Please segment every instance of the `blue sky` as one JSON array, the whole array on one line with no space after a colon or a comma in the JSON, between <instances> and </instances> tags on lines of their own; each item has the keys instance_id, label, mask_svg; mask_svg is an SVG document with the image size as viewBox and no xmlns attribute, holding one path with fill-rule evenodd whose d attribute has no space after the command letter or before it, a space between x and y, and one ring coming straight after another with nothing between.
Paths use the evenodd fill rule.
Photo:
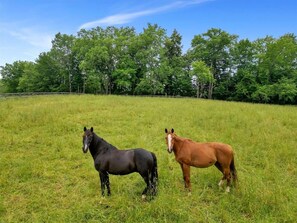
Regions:
<instances>
[{"instance_id":1,"label":"blue sky","mask_svg":"<svg viewBox=\"0 0 297 223\"><path fill-rule=\"evenodd\" d=\"M190 47L191 41L195 35L201 34L212 28L220 28L228 33L238 35L240 40L246 38L253 40L270 35L277 38L287 33L293 33L297 36L297 0L145 0L25 0L0 0L0 66L19 60L34 61L41 52L48 51L51 47L51 41L57 32L76 35L80 28L88 29L97 26L105 27L109 25L135 27L138 33L142 32L148 23L157 24L166 30L169 37L175 28L182 36L182 41L185 51Z\"/></svg>"}]
</instances>

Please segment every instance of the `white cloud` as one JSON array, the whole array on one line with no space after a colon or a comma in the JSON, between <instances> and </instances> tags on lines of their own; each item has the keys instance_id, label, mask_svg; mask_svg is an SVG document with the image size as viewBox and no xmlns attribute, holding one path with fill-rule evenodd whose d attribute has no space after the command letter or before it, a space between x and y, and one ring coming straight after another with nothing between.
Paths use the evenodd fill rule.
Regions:
<instances>
[{"instance_id":1,"label":"white cloud","mask_svg":"<svg viewBox=\"0 0 297 223\"><path fill-rule=\"evenodd\" d=\"M210 1L212 0L192 0L190 1L177 1L168 5L162 6L157 8L130 13L118 14L113 15L105 17L101 19L85 23L80 26L79 29L85 29L92 28L98 26L108 26L124 24L131 22L134 19L141 17L158 13L167 11L184 7L191 5L195 5L203 2Z\"/></svg>"},{"instance_id":2,"label":"white cloud","mask_svg":"<svg viewBox=\"0 0 297 223\"><path fill-rule=\"evenodd\" d=\"M34 30L31 28L23 28L19 30L7 30L7 33L13 37L18 38L16 39L22 40L33 46L38 47L45 49L50 49L51 47L51 42L53 38L53 36L49 34L36 32L36 30Z\"/></svg>"},{"instance_id":3,"label":"white cloud","mask_svg":"<svg viewBox=\"0 0 297 223\"><path fill-rule=\"evenodd\" d=\"M42 51L43 52L50 50L51 46L51 42L54 37L55 36L41 29L43 28L33 27L25 27L20 28L20 25L15 23L0 23L0 39L1 43L0 50L0 67L6 63L11 63L17 60L23 60L34 61Z\"/></svg>"}]
</instances>

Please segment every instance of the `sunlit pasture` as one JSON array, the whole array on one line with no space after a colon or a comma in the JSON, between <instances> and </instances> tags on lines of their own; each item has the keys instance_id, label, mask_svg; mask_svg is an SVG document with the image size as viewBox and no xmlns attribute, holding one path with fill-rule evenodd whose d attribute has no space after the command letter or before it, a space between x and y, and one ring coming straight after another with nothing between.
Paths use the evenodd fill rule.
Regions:
<instances>
[{"instance_id":1,"label":"sunlit pasture","mask_svg":"<svg viewBox=\"0 0 297 223\"><path fill-rule=\"evenodd\" d=\"M295 222L297 215L297 167L297 106L284 106L240 103L188 98L171 98L77 95L55 96L43 96L0 98L0 222ZM124 176L110 176L112 196L108 197L101 196L98 172L94 169L93 160L90 153L84 154L82 150L82 136L84 126L93 128L97 134L120 149L142 147L157 154L159 175L158 196L151 200L142 200L141 193L145 185L141 177L136 173ZM185 190L180 167L173 155L166 151L164 128L173 128L178 135L202 142L209 141L223 142L231 145L235 152L235 164L238 172L239 184L238 188L231 188L231 193L226 193L224 189L217 186L222 174L213 166L205 169L191 168L192 195Z\"/></svg>"}]
</instances>

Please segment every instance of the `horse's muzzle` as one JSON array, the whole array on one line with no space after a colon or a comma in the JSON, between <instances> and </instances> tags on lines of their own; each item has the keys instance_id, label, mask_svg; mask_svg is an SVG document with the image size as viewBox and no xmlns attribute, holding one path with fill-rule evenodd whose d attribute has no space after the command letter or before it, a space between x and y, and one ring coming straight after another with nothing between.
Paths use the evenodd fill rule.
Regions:
<instances>
[{"instance_id":1,"label":"horse's muzzle","mask_svg":"<svg viewBox=\"0 0 297 223\"><path fill-rule=\"evenodd\" d=\"M84 146L82 147L83 153L87 153L88 149L88 147L86 146Z\"/></svg>"},{"instance_id":2,"label":"horse's muzzle","mask_svg":"<svg viewBox=\"0 0 297 223\"><path fill-rule=\"evenodd\" d=\"M168 153L172 153L172 149L168 149L170 148L167 149Z\"/></svg>"}]
</instances>

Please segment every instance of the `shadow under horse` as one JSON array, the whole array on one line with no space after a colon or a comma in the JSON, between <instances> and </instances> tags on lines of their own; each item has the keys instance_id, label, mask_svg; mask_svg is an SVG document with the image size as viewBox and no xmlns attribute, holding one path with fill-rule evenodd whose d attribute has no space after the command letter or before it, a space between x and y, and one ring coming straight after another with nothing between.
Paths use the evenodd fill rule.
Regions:
<instances>
[{"instance_id":1,"label":"shadow under horse","mask_svg":"<svg viewBox=\"0 0 297 223\"><path fill-rule=\"evenodd\" d=\"M144 149L140 148L124 150L119 150L114 146L105 141L104 139L95 134L92 126L89 130L84 126L83 143L83 147L82 149L85 154L89 149L94 161L95 169L99 172L99 176L101 184L101 192L104 197L105 186L107 189L107 194L110 195L111 193L110 189L109 174L118 175L126 175L134 172L138 172L142 177L146 183L146 187L142 193L142 198L145 198L147 194L154 196L156 195L157 191L158 172L157 169L157 159L154 153L148 151Z\"/></svg>"},{"instance_id":2,"label":"shadow under horse","mask_svg":"<svg viewBox=\"0 0 297 223\"><path fill-rule=\"evenodd\" d=\"M230 184L232 179L235 186L237 179L237 175L235 166L234 161L234 153L230 145L222 143L214 142L210 142L202 143L193 141L189 139L178 136L174 133L174 128L169 131L165 128L166 138L165 136L168 151L169 153L174 152L176 161L180 164L183 174L185 184L185 188L189 189L191 192L190 173L190 166L201 168L205 168L214 165L222 172L223 176L219 183L219 187L223 185L224 180L227 180L226 192L230 192Z\"/></svg>"}]
</instances>

